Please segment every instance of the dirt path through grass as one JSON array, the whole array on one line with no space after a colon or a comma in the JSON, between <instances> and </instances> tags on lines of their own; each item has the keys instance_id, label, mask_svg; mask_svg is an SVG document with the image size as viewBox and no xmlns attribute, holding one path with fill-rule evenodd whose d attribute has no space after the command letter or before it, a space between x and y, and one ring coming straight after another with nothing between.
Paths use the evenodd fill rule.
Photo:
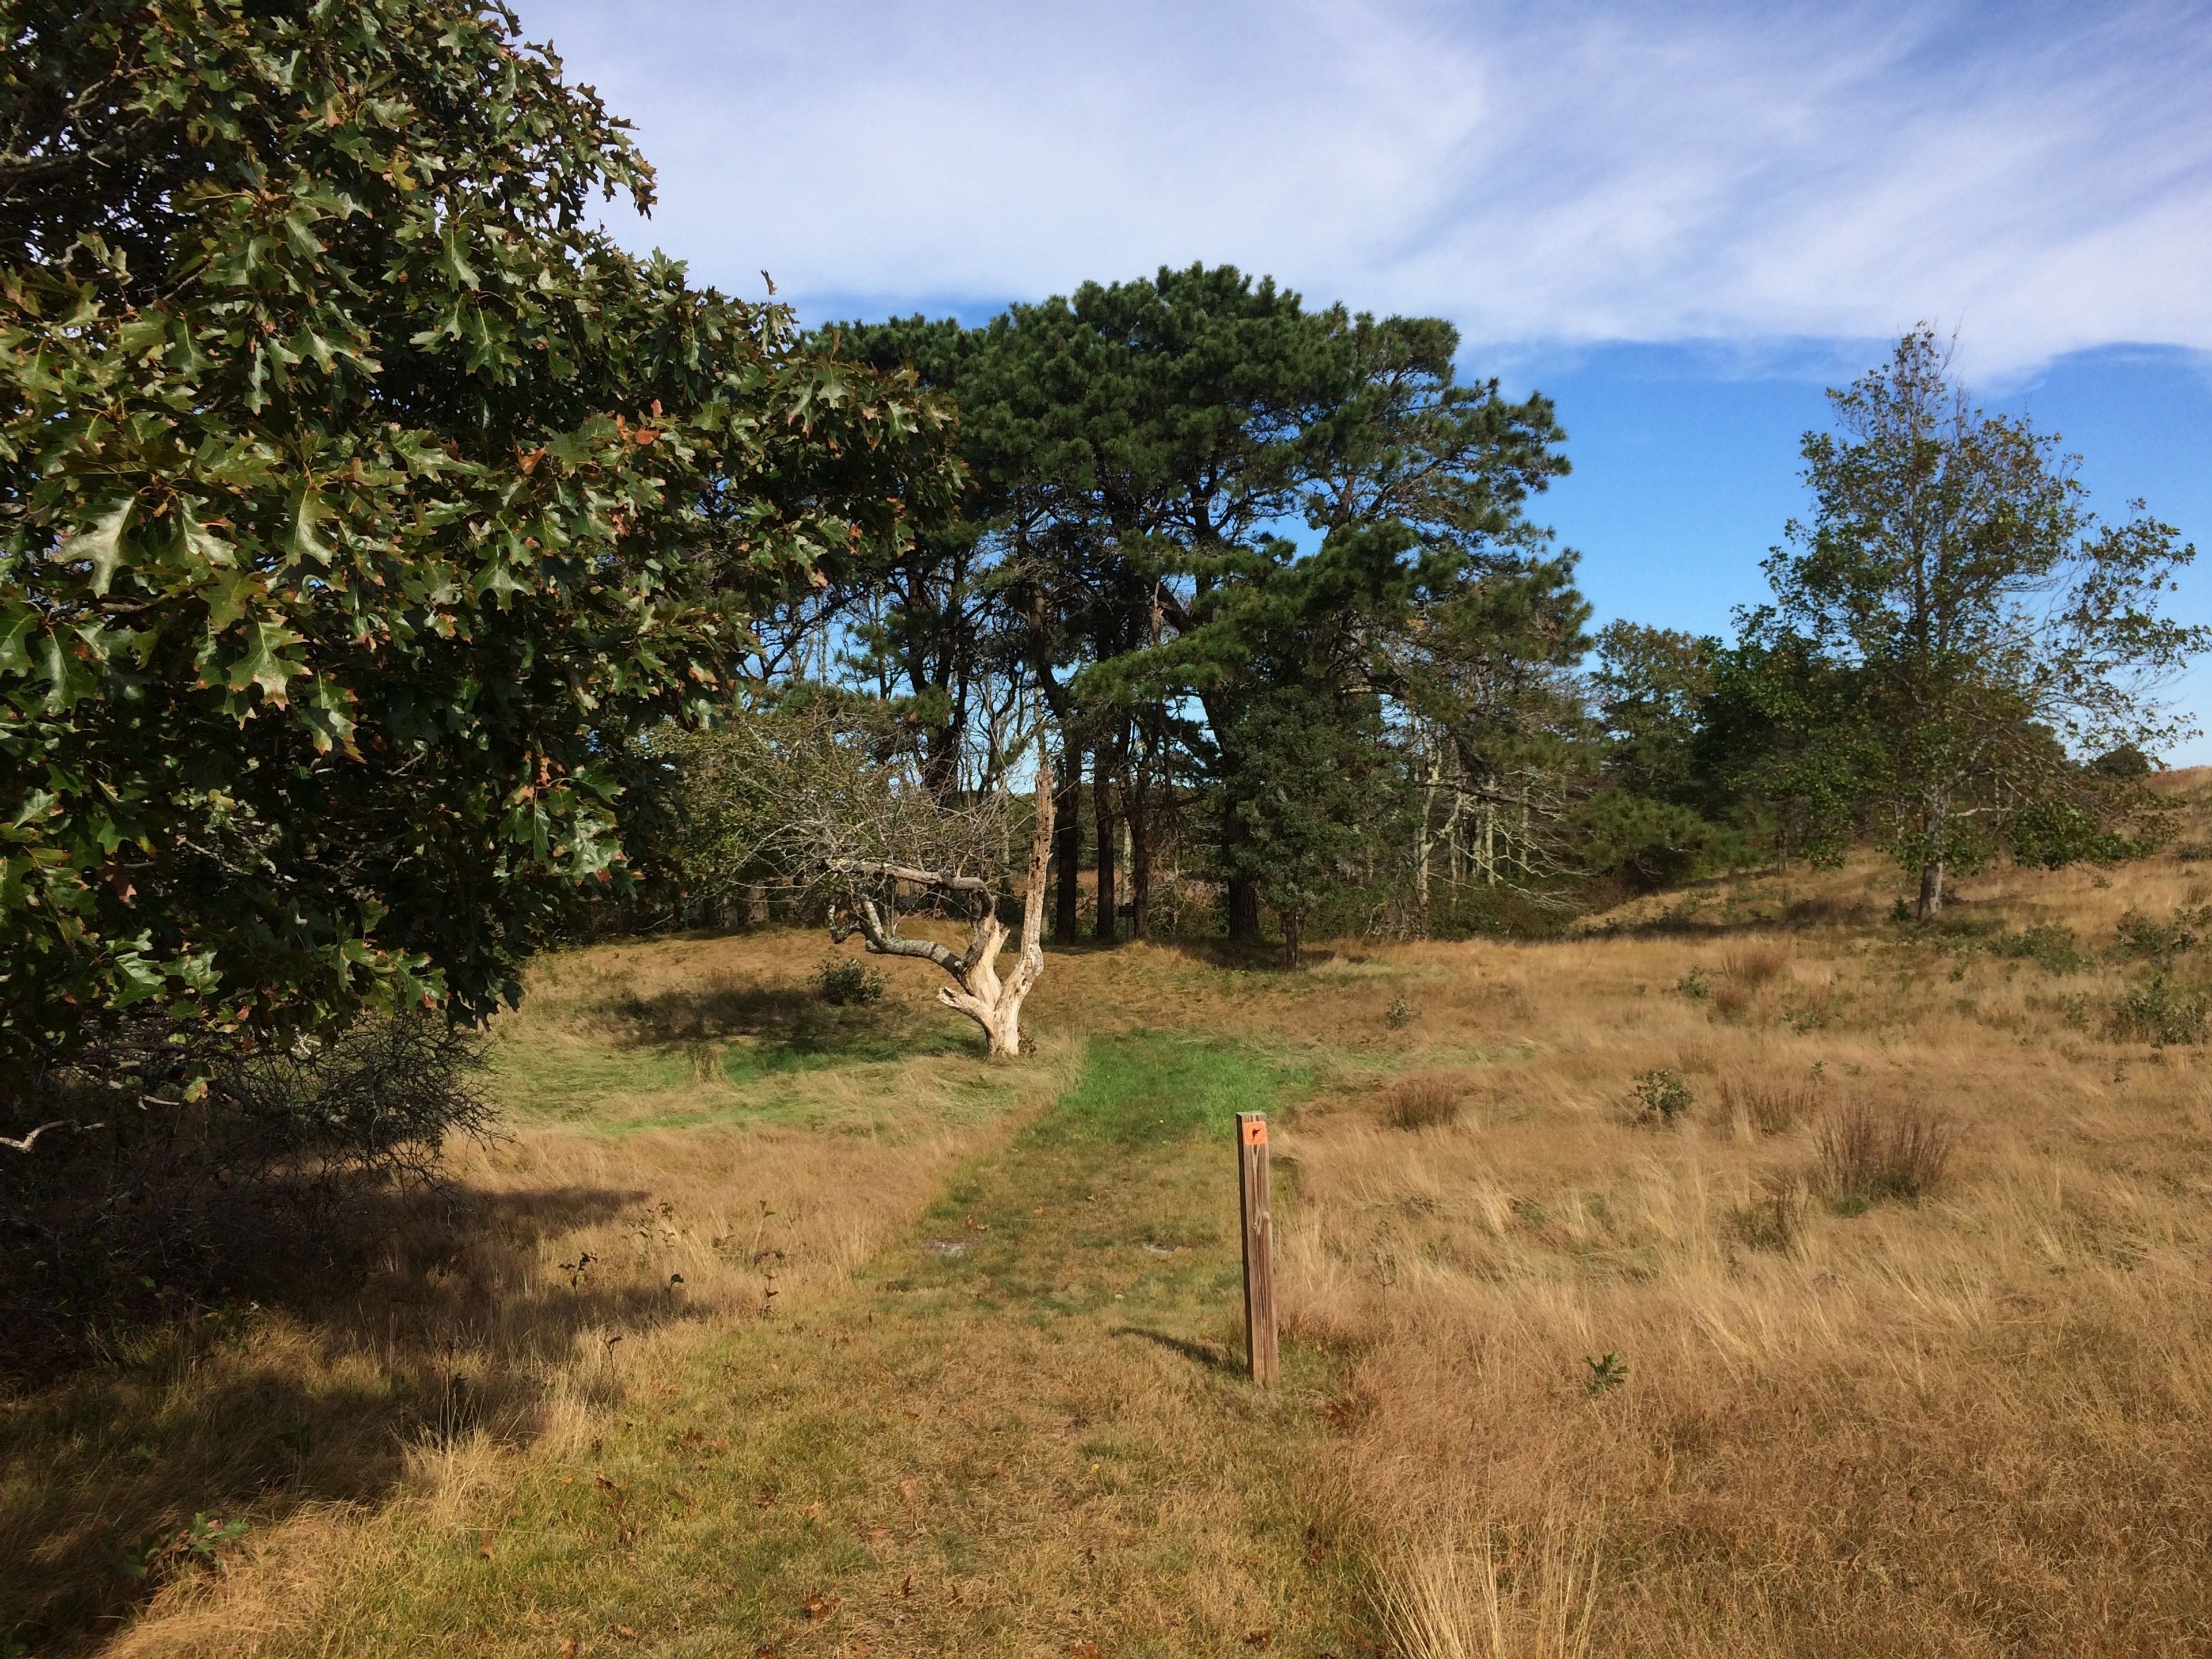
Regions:
<instances>
[{"instance_id":1,"label":"dirt path through grass","mask_svg":"<svg viewBox=\"0 0 2212 1659\"><path fill-rule=\"evenodd\" d=\"M364 1525L312 1625L270 1645L280 1652L714 1655L1347 1655L1362 1650L1351 1564L1318 1524L1310 1472L1321 1428L1297 1357L1283 1389L1263 1395L1242 1378L1231 1115L1273 1105L1298 1077L1261 1048L1151 1036L1093 1039L1081 1084L994 1155L962 1170L909 1238L876 1258L850 1291L796 1318L773 1315L727 1329L671 1375L638 1384L599 1437L567 1453L538 1455L441 1519Z\"/></svg>"}]
</instances>

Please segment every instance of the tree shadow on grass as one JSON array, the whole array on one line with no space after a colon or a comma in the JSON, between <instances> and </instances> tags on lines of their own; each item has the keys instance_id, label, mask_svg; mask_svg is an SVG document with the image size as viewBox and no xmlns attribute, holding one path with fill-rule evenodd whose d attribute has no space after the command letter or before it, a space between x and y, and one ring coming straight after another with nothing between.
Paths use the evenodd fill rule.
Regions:
<instances>
[{"instance_id":1,"label":"tree shadow on grass","mask_svg":"<svg viewBox=\"0 0 2212 1659\"><path fill-rule=\"evenodd\" d=\"M1323 945L1305 946L1298 968L1286 964L1279 942L1244 943L1219 939L1194 939L1178 938L1154 941L1154 948L1173 953L1194 963L1209 968L1293 976L1312 968L1336 960L1337 951Z\"/></svg>"},{"instance_id":2,"label":"tree shadow on grass","mask_svg":"<svg viewBox=\"0 0 2212 1659\"><path fill-rule=\"evenodd\" d=\"M1793 901L1778 915L1729 919L1667 911L1648 918L1607 924L1595 931L1603 937L1651 937L1717 939L1765 935L1787 934L1822 927L1866 929L1874 927L1886 915L1886 908L1869 901L1843 899L1818 896Z\"/></svg>"},{"instance_id":3,"label":"tree shadow on grass","mask_svg":"<svg viewBox=\"0 0 2212 1659\"><path fill-rule=\"evenodd\" d=\"M0 1395L0 1650L68 1656L96 1647L167 1576L203 1570L205 1558L182 1540L197 1516L269 1526L307 1504L377 1504L395 1491L412 1460L475 1438L526 1444L544 1431L554 1376L588 1395L620 1395L622 1335L696 1317L674 1285L599 1282L587 1264L567 1276L543 1273L538 1258L547 1238L622 1216L647 1200L643 1191L575 1187L520 1194L443 1191L379 1194L351 1208L347 1229L352 1266L331 1266L328 1238L244 1267L224 1301L112 1343L111 1358ZM605 1355L577 1357L595 1338Z\"/></svg>"},{"instance_id":4,"label":"tree shadow on grass","mask_svg":"<svg viewBox=\"0 0 2212 1659\"><path fill-rule=\"evenodd\" d=\"M919 1008L894 999L836 1006L804 988L720 985L674 988L644 996L631 992L613 998L595 1012L599 1023L627 1047L674 1048L725 1043L740 1044L745 1058L732 1077L740 1082L744 1074L804 1069L836 1063L883 1061L981 1048L980 1039L933 1003Z\"/></svg>"}]
</instances>

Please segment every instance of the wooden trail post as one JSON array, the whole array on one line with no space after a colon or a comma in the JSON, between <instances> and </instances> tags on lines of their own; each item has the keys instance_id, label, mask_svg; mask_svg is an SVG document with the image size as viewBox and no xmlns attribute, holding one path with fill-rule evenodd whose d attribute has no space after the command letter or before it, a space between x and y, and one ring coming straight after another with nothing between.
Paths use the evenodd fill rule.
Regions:
<instances>
[{"instance_id":1,"label":"wooden trail post","mask_svg":"<svg viewBox=\"0 0 2212 1659\"><path fill-rule=\"evenodd\" d=\"M1263 1112L1237 1113L1237 1131L1248 1358L1253 1381L1272 1386L1278 1378L1278 1354L1273 1288L1269 1188L1269 1158L1267 1121Z\"/></svg>"}]
</instances>

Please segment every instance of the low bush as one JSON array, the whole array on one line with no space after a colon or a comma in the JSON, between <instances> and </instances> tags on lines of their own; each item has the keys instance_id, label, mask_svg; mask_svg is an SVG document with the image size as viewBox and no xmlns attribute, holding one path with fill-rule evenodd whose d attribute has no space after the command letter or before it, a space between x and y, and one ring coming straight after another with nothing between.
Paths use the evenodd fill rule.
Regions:
<instances>
[{"instance_id":1,"label":"low bush","mask_svg":"<svg viewBox=\"0 0 2212 1659\"><path fill-rule=\"evenodd\" d=\"M1883 1199L1917 1200L1932 1194L1940 1186L1957 1139L1956 1127L1946 1119L1915 1107L1884 1113L1862 1103L1832 1110L1821 1121L1816 1143L1816 1182L1832 1201L1863 1204Z\"/></svg>"},{"instance_id":2,"label":"low bush","mask_svg":"<svg viewBox=\"0 0 2212 1659\"><path fill-rule=\"evenodd\" d=\"M2031 960L2049 973L2058 975L2079 972L2085 964L2073 929L2059 924L2040 924L1994 942L1993 950L2001 957L2018 960Z\"/></svg>"},{"instance_id":3,"label":"low bush","mask_svg":"<svg viewBox=\"0 0 2212 1659\"><path fill-rule=\"evenodd\" d=\"M831 955L825 957L816 969L817 991L823 1001L835 1006L863 1006L879 1002L885 994L886 983L883 974L869 968L860 957Z\"/></svg>"},{"instance_id":4,"label":"low bush","mask_svg":"<svg viewBox=\"0 0 2212 1659\"><path fill-rule=\"evenodd\" d=\"M2132 908L2123 915L2116 927L2115 948L2119 954L2147 960L2162 966L2170 964L2173 958L2195 948L2198 941L2197 929L2206 925L2207 917L2203 910L2177 910L2170 921L2161 923Z\"/></svg>"},{"instance_id":5,"label":"low bush","mask_svg":"<svg viewBox=\"0 0 2212 1659\"><path fill-rule=\"evenodd\" d=\"M15 1270L0 1278L0 1370L33 1375L99 1348L127 1328L184 1313L225 1296L273 1295L306 1273L356 1265L374 1243L379 1194L432 1179L447 1137L490 1133L495 1115L472 1086L483 1061L479 1039L435 1014L411 1011L366 1019L334 1040L282 1051L222 1050L156 1019L123 1025L63 1067L0 1081L0 1129L15 1145L0 1148L0 1221Z\"/></svg>"},{"instance_id":6,"label":"low bush","mask_svg":"<svg viewBox=\"0 0 2212 1659\"><path fill-rule=\"evenodd\" d=\"M2206 997L2175 988L2164 975L2156 975L2146 983L2116 998L2110 1011L2107 1034L2114 1040L2147 1042L2155 1046L2201 1044L2205 1039L2208 1009Z\"/></svg>"},{"instance_id":7,"label":"low bush","mask_svg":"<svg viewBox=\"0 0 2212 1659\"><path fill-rule=\"evenodd\" d=\"M1633 1093L1637 1104L1635 1115L1638 1122L1647 1124L1670 1124L1688 1114L1694 1103L1694 1096L1687 1082L1672 1070L1654 1069L1638 1074L1634 1081Z\"/></svg>"}]
</instances>

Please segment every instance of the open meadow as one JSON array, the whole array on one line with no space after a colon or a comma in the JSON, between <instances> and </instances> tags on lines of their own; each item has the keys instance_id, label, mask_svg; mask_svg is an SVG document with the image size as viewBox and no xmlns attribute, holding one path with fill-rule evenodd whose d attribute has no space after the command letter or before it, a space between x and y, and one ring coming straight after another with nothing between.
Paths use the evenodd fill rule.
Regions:
<instances>
[{"instance_id":1,"label":"open meadow","mask_svg":"<svg viewBox=\"0 0 2212 1659\"><path fill-rule=\"evenodd\" d=\"M2212 1285L2206 1278L2212 1097L2201 1039L2212 848L2122 865L1971 877L1940 928L1897 924L1887 866L1729 878L1650 897L1549 944L1335 945L1293 974L1166 945L1054 953L1032 1005L1033 1060L987 1066L965 1022L931 1004L928 964L889 961L882 1001L832 1008L811 987L824 944L800 933L625 942L545 958L492 1046L506 1138L458 1152L453 1192L422 1203L367 1282L227 1310L5 1407L0 1419L0 1633L32 1655L2153 1655L2212 1647ZM1231 1112L1273 1113L1285 1376L1264 1395L1243 1378Z\"/></svg>"}]
</instances>

